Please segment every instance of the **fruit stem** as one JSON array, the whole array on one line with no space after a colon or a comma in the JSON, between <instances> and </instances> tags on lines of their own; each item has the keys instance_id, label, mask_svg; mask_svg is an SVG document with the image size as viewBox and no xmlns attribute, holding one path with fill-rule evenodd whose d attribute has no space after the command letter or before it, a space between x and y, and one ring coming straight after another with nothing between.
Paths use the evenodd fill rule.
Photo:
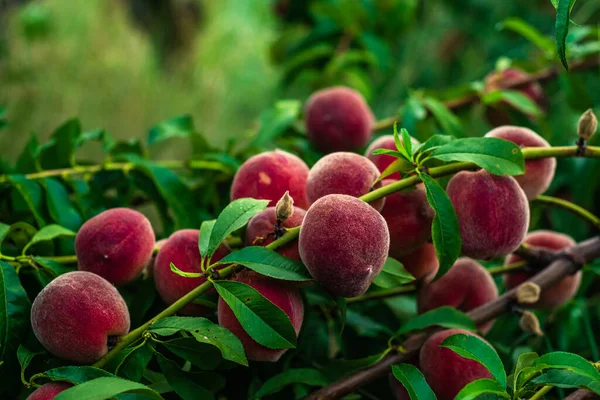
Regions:
<instances>
[{"instance_id":1,"label":"fruit stem","mask_svg":"<svg viewBox=\"0 0 600 400\"><path fill-rule=\"evenodd\" d=\"M553 386L544 386L529 399L532 400L537 400L542 399L544 395L551 391L553 388Z\"/></svg>"},{"instance_id":2,"label":"fruit stem","mask_svg":"<svg viewBox=\"0 0 600 400\"><path fill-rule=\"evenodd\" d=\"M564 199L548 196L541 195L532 201L543 205L550 205L565 209L584 219L594 226L596 229L600 229L600 218L599 218L587 210L580 206Z\"/></svg>"}]
</instances>

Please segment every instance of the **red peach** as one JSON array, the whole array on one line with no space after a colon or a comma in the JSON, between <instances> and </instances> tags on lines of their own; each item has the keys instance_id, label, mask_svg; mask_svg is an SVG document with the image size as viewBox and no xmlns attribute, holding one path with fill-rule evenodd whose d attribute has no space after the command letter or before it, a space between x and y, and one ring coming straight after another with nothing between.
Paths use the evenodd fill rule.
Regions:
<instances>
[{"instance_id":1,"label":"red peach","mask_svg":"<svg viewBox=\"0 0 600 400\"><path fill-rule=\"evenodd\" d=\"M425 243L422 247L411 253L397 259L404 265L402 266L418 280L421 280L426 283L433 279L439 268L439 261L436 254L434 246L432 243Z\"/></svg>"},{"instance_id":2,"label":"red peach","mask_svg":"<svg viewBox=\"0 0 600 400\"><path fill-rule=\"evenodd\" d=\"M28 396L26 400L51 400L55 398L58 394L73 386L73 385L67 382L50 382L43 385L38 388Z\"/></svg>"}]
</instances>

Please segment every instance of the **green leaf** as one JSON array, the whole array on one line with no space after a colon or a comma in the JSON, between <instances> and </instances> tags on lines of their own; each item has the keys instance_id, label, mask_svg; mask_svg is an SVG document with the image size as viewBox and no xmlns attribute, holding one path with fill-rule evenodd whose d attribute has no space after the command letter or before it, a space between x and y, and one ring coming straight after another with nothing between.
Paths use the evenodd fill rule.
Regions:
<instances>
[{"instance_id":1,"label":"green leaf","mask_svg":"<svg viewBox=\"0 0 600 400\"><path fill-rule=\"evenodd\" d=\"M459 328L475 332L477 329L476 325L470 317L464 313L450 306L442 306L411 318L397 331L396 335L401 335L411 331L424 329L433 326L440 326L446 328Z\"/></svg>"},{"instance_id":2,"label":"green leaf","mask_svg":"<svg viewBox=\"0 0 600 400\"><path fill-rule=\"evenodd\" d=\"M552 369L544 373L529 382L530 384L537 385L549 385L562 388L586 388L600 395L600 381L587 375L582 375L572 371L556 369Z\"/></svg>"},{"instance_id":3,"label":"green leaf","mask_svg":"<svg viewBox=\"0 0 600 400\"><path fill-rule=\"evenodd\" d=\"M199 385L189 378L186 373L179 368L176 363L160 355L158 355L157 359L161 370L164 374L169 384L181 399L186 400L190 400L205 399L209 400L215 398L213 394L207 389Z\"/></svg>"},{"instance_id":4,"label":"green leaf","mask_svg":"<svg viewBox=\"0 0 600 400\"><path fill-rule=\"evenodd\" d=\"M435 394L426 381L422 373L415 367L409 364L392 365L392 372L394 376L404 387L408 393L411 400L436 400Z\"/></svg>"},{"instance_id":5,"label":"green leaf","mask_svg":"<svg viewBox=\"0 0 600 400\"><path fill-rule=\"evenodd\" d=\"M501 99L508 104L514 108L525 114L536 118L543 114L537 103L529 97L523 93L519 91L515 90L501 90Z\"/></svg>"},{"instance_id":6,"label":"green leaf","mask_svg":"<svg viewBox=\"0 0 600 400\"><path fill-rule=\"evenodd\" d=\"M404 158L404 155L398 151L386 149L377 149L372 152L373 155L389 155L398 158Z\"/></svg>"},{"instance_id":7,"label":"green leaf","mask_svg":"<svg viewBox=\"0 0 600 400\"><path fill-rule=\"evenodd\" d=\"M441 102L431 97L427 97L423 102L424 104L434 117L441 127L443 132L448 135L457 136L464 136L464 131L460 119L455 115Z\"/></svg>"},{"instance_id":8,"label":"green leaf","mask_svg":"<svg viewBox=\"0 0 600 400\"><path fill-rule=\"evenodd\" d=\"M293 368L287 370L272 377L265 382L256 393L254 397L259 398L277 393L284 389L287 386L293 384L304 384L310 386L315 386L324 387L330 382L325 375L320 370L309 368Z\"/></svg>"},{"instance_id":9,"label":"green leaf","mask_svg":"<svg viewBox=\"0 0 600 400\"><path fill-rule=\"evenodd\" d=\"M534 362L533 366L540 366L544 368L564 369L571 370L571 371L582 375L586 375L592 378L600 380L600 374L591 363L579 355L571 353L557 351L559 352L552 352L541 356Z\"/></svg>"},{"instance_id":10,"label":"green leaf","mask_svg":"<svg viewBox=\"0 0 600 400\"><path fill-rule=\"evenodd\" d=\"M170 262L170 270L174 273L185 278L197 278L201 277L205 274L203 273L185 272L176 267L174 263Z\"/></svg>"},{"instance_id":11,"label":"green leaf","mask_svg":"<svg viewBox=\"0 0 600 400\"><path fill-rule=\"evenodd\" d=\"M309 281L312 279L308 272L302 263L281 255L275 251L265 247L259 246L249 246L228 255L216 264L240 264L263 275L282 280L295 281Z\"/></svg>"},{"instance_id":12,"label":"green leaf","mask_svg":"<svg viewBox=\"0 0 600 400\"><path fill-rule=\"evenodd\" d=\"M217 220L210 220L208 221L203 221L200 228L199 238L198 243L200 255L204 259L207 255L210 237L214 226Z\"/></svg>"},{"instance_id":13,"label":"green leaf","mask_svg":"<svg viewBox=\"0 0 600 400\"><path fill-rule=\"evenodd\" d=\"M240 282L228 281L215 281L214 286L221 297L229 306L244 329L255 341L264 346L273 349L295 348L297 339L296 333L287 314L252 287Z\"/></svg>"},{"instance_id":14,"label":"green leaf","mask_svg":"<svg viewBox=\"0 0 600 400\"><path fill-rule=\"evenodd\" d=\"M249 198L244 198L235 200L225 207L225 208L218 217L211 232L206 256L211 257L224 240L233 232L242 227L255 215L266 208L269 203L269 200L260 200Z\"/></svg>"},{"instance_id":15,"label":"green leaf","mask_svg":"<svg viewBox=\"0 0 600 400\"><path fill-rule=\"evenodd\" d=\"M46 269L50 271L53 276L56 277L61 275L65 273L73 271L73 268L70 268L58 262L51 259L37 256L33 256L34 261Z\"/></svg>"},{"instance_id":16,"label":"green leaf","mask_svg":"<svg viewBox=\"0 0 600 400\"><path fill-rule=\"evenodd\" d=\"M147 141L150 146L173 137L181 137L188 138L195 130L192 115L185 115L177 116L162 122L152 128L149 132Z\"/></svg>"},{"instance_id":17,"label":"green leaf","mask_svg":"<svg viewBox=\"0 0 600 400\"><path fill-rule=\"evenodd\" d=\"M409 134L407 129L403 128L401 129L402 141L402 142L407 153L411 156L411 160L413 159L412 157L413 153L412 146L412 139Z\"/></svg>"},{"instance_id":18,"label":"green leaf","mask_svg":"<svg viewBox=\"0 0 600 400\"><path fill-rule=\"evenodd\" d=\"M482 395L488 394L497 396L494 398L504 398L511 399L510 395L501 387L497 381L489 379L483 378L469 383L464 387L460 391L456 396L454 400L473 400L477 398Z\"/></svg>"},{"instance_id":19,"label":"green leaf","mask_svg":"<svg viewBox=\"0 0 600 400\"><path fill-rule=\"evenodd\" d=\"M523 155L519 147L515 144L506 140L497 138L464 138L455 140L434 150L431 154L430 157L446 161L455 161L472 162L493 174L500 175L519 175L525 173L525 167Z\"/></svg>"},{"instance_id":20,"label":"green leaf","mask_svg":"<svg viewBox=\"0 0 600 400\"><path fill-rule=\"evenodd\" d=\"M544 35L534 27L523 20L515 17L516 18L508 18L499 24L499 28L516 32L531 42L544 52L545 56L549 59L553 58L554 52L554 43L550 38Z\"/></svg>"},{"instance_id":21,"label":"green leaf","mask_svg":"<svg viewBox=\"0 0 600 400\"><path fill-rule=\"evenodd\" d=\"M374 285L387 289L397 287L415 281L415 279L404 267L400 262L392 258L388 257L385 262L384 266L382 270L373 281Z\"/></svg>"},{"instance_id":22,"label":"green leaf","mask_svg":"<svg viewBox=\"0 0 600 400\"><path fill-rule=\"evenodd\" d=\"M421 155L427 152L434 150L455 140L454 136L448 135L443 135L437 134L430 137L430 138L417 148L417 154Z\"/></svg>"},{"instance_id":23,"label":"green leaf","mask_svg":"<svg viewBox=\"0 0 600 400\"><path fill-rule=\"evenodd\" d=\"M16 172L24 174L36 172L42 169L39 164L39 154L41 149L37 135L32 134L30 138L25 147L21 153L16 163Z\"/></svg>"},{"instance_id":24,"label":"green leaf","mask_svg":"<svg viewBox=\"0 0 600 400\"><path fill-rule=\"evenodd\" d=\"M359 336L371 337L376 338L382 335L389 338L393 333L391 329L368 316L352 310L351 308L346 311L346 317L345 319L346 325L350 326L357 332Z\"/></svg>"},{"instance_id":25,"label":"green leaf","mask_svg":"<svg viewBox=\"0 0 600 400\"><path fill-rule=\"evenodd\" d=\"M448 337L441 343L440 347L445 347L450 349L462 357L476 361L486 367L493 377L504 390L507 384L506 373L502 362L495 350L486 342L478 337L473 335L457 334Z\"/></svg>"},{"instance_id":26,"label":"green leaf","mask_svg":"<svg viewBox=\"0 0 600 400\"><path fill-rule=\"evenodd\" d=\"M219 365L223 358L221 356L219 349L214 346L197 341L194 337L180 337L159 343L164 346L174 354L189 362L200 369L207 370L213 370Z\"/></svg>"},{"instance_id":27,"label":"green leaf","mask_svg":"<svg viewBox=\"0 0 600 400\"><path fill-rule=\"evenodd\" d=\"M427 198L429 203L436 213L432 225L432 238L438 260L440 264L436 279L444 275L451 267L459 256L462 244L458 222L452 203L443 189L435 180L426 174L421 173L419 174L425 186Z\"/></svg>"},{"instance_id":28,"label":"green leaf","mask_svg":"<svg viewBox=\"0 0 600 400\"><path fill-rule=\"evenodd\" d=\"M190 334L199 342L208 344L214 346L219 349L224 359L232 361L242 365L247 366L248 362L245 355L243 346L237 337L227 329L213 323L207 319L195 317L168 317L155 323L149 328L149 332L161 336L170 336L180 331L184 331Z\"/></svg>"},{"instance_id":29,"label":"green leaf","mask_svg":"<svg viewBox=\"0 0 600 400\"><path fill-rule=\"evenodd\" d=\"M43 376L54 381L57 380L65 380L77 384L89 381L102 377L115 377L114 375L104 370L95 367L85 366L67 366L65 367L60 367L44 372Z\"/></svg>"},{"instance_id":30,"label":"green leaf","mask_svg":"<svg viewBox=\"0 0 600 400\"><path fill-rule=\"evenodd\" d=\"M25 380L25 371L33 359L36 355L47 354L43 351L39 352L33 352L28 349L22 345L19 345L17 352L17 356L19 363L21 367L21 376L22 380Z\"/></svg>"},{"instance_id":31,"label":"green leaf","mask_svg":"<svg viewBox=\"0 0 600 400\"><path fill-rule=\"evenodd\" d=\"M27 250L32 246L39 242L48 241L55 239L59 237L75 237L76 233L68 229L58 225L52 224L53 225L48 225L40 229L23 249L21 254L25 255Z\"/></svg>"},{"instance_id":32,"label":"green leaf","mask_svg":"<svg viewBox=\"0 0 600 400\"><path fill-rule=\"evenodd\" d=\"M40 155L40 161L42 169L48 169L67 168L72 167L75 163L74 157L76 148L76 143L78 138L81 133L81 126L78 119L72 119L67 121L56 129L52 134L49 141L44 144L41 148Z\"/></svg>"},{"instance_id":33,"label":"green leaf","mask_svg":"<svg viewBox=\"0 0 600 400\"><path fill-rule=\"evenodd\" d=\"M162 400L162 396L153 390L142 384L115 377L101 377L77 385L62 392L57 395L53 400L104 400L122 394L133 394L153 399Z\"/></svg>"},{"instance_id":34,"label":"green leaf","mask_svg":"<svg viewBox=\"0 0 600 400\"><path fill-rule=\"evenodd\" d=\"M259 146L272 141L291 127L293 123L297 120L300 114L302 103L297 100L280 100L272 107L262 112L259 117L259 128L253 143L253 145Z\"/></svg>"},{"instance_id":35,"label":"green leaf","mask_svg":"<svg viewBox=\"0 0 600 400\"><path fill-rule=\"evenodd\" d=\"M398 151L406 160L412 163L413 159L412 158L412 154L409 154L406 149L399 135L397 128L397 122L394 122L393 128L393 132L395 144Z\"/></svg>"},{"instance_id":36,"label":"green leaf","mask_svg":"<svg viewBox=\"0 0 600 400\"><path fill-rule=\"evenodd\" d=\"M0 361L6 360L7 355L14 354L21 339L21 335L26 332L29 326L29 314L31 305L26 293L13 266L3 261L0 261Z\"/></svg>"},{"instance_id":37,"label":"green leaf","mask_svg":"<svg viewBox=\"0 0 600 400\"><path fill-rule=\"evenodd\" d=\"M567 71L568 69L568 63L566 57L566 40L569 29L569 21L571 8L574 4L576 0L558 0L556 7L557 12L555 28L555 34L557 51L562 64Z\"/></svg>"},{"instance_id":38,"label":"green leaf","mask_svg":"<svg viewBox=\"0 0 600 400\"><path fill-rule=\"evenodd\" d=\"M134 381L140 381L147 366L154 356L154 352L150 344L145 339L140 343L133 347L129 347L123 350L112 359L111 359L106 367L107 370L114 371L115 374L126 379Z\"/></svg>"},{"instance_id":39,"label":"green leaf","mask_svg":"<svg viewBox=\"0 0 600 400\"><path fill-rule=\"evenodd\" d=\"M410 171L414 169L413 163L407 161L404 157L396 159L390 164L384 170L377 179L374 184L382 180L392 174L396 172L403 172Z\"/></svg>"},{"instance_id":40,"label":"green leaf","mask_svg":"<svg viewBox=\"0 0 600 400\"><path fill-rule=\"evenodd\" d=\"M116 144L115 140L103 129L98 129L96 130L90 131L82 133L76 140L76 148L80 147L85 143L89 141L97 141L101 143L105 153L110 153Z\"/></svg>"},{"instance_id":41,"label":"green leaf","mask_svg":"<svg viewBox=\"0 0 600 400\"><path fill-rule=\"evenodd\" d=\"M1 246L8 233L10 232L11 226L0 222L0 255L1 253Z\"/></svg>"},{"instance_id":42,"label":"green leaf","mask_svg":"<svg viewBox=\"0 0 600 400\"><path fill-rule=\"evenodd\" d=\"M46 202L50 216L59 224L71 230L78 230L82 223L82 217L70 201L68 192L61 182L53 178L45 178L40 181L46 192Z\"/></svg>"},{"instance_id":43,"label":"green leaf","mask_svg":"<svg viewBox=\"0 0 600 400\"><path fill-rule=\"evenodd\" d=\"M25 201L28 207L32 213L37 223L40 227L45 225L45 222L41 212L43 205L43 198L41 186L36 182L28 179L23 175L8 175L8 179L12 182Z\"/></svg>"},{"instance_id":44,"label":"green leaf","mask_svg":"<svg viewBox=\"0 0 600 400\"><path fill-rule=\"evenodd\" d=\"M0 107L0 129L2 129L6 127L7 126L6 113L6 108L4 107Z\"/></svg>"},{"instance_id":45,"label":"green leaf","mask_svg":"<svg viewBox=\"0 0 600 400\"><path fill-rule=\"evenodd\" d=\"M539 357L537 353L533 352L528 352L520 355L518 359L516 364L515 369L513 380L513 393L517 393L518 384L520 376L524 369L532 366L535 361Z\"/></svg>"}]
</instances>

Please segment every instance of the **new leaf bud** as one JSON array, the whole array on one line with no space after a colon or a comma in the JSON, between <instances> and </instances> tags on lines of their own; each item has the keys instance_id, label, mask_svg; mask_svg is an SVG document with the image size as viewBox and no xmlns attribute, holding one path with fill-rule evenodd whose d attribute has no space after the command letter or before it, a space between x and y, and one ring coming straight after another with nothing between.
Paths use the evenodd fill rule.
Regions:
<instances>
[{"instance_id":1,"label":"new leaf bud","mask_svg":"<svg viewBox=\"0 0 600 400\"><path fill-rule=\"evenodd\" d=\"M294 202L292 197L289 195L289 191L286 192L282 197L276 204L276 217L278 221L283 222L292 216L294 210L293 207Z\"/></svg>"},{"instance_id":2,"label":"new leaf bud","mask_svg":"<svg viewBox=\"0 0 600 400\"><path fill-rule=\"evenodd\" d=\"M597 118L591 108L582 114L579 120L578 125L578 134L580 138L585 140L589 140L595 132L597 130L598 122Z\"/></svg>"}]
</instances>

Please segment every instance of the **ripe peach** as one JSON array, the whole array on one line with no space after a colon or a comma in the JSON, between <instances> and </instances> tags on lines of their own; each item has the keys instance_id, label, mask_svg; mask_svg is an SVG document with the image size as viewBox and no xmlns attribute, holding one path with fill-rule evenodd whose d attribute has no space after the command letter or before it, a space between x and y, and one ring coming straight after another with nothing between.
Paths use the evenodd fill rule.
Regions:
<instances>
[{"instance_id":1,"label":"ripe peach","mask_svg":"<svg viewBox=\"0 0 600 400\"><path fill-rule=\"evenodd\" d=\"M276 236L272 234L277 226L276 207L269 207L251 218L247 226L246 233L246 246L257 245L265 246L274 241ZM280 225L284 228L293 228L301 225L305 215L306 211L298 207L294 207L293 215ZM295 260L300 261L300 258L297 241L294 241L276 250L281 254Z\"/></svg>"},{"instance_id":2,"label":"ripe peach","mask_svg":"<svg viewBox=\"0 0 600 400\"><path fill-rule=\"evenodd\" d=\"M272 279L249 270L245 270L237 274L235 280L251 286L287 314L295 330L297 336L301 328L304 316L304 305L298 289L287 285L285 282ZM284 349L271 349L261 345L249 336L237 319L231 309L223 299L219 297L218 308L218 321L220 325L228 329L236 335L241 341L246 353L248 360L255 361L263 361L276 362L288 350Z\"/></svg>"},{"instance_id":3,"label":"ripe peach","mask_svg":"<svg viewBox=\"0 0 600 400\"><path fill-rule=\"evenodd\" d=\"M459 329L449 329L434 334L426 340L420 352L419 358L421 369L426 380L436 395L439 400L453 400L460 390L469 383L478 379L487 378L491 378L490 372L481 364L475 361L462 357L450 349L438 346L449 336L457 334L475 335L474 333Z\"/></svg>"},{"instance_id":4,"label":"ripe peach","mask_svg":"<svg viewBox=\"0 0 600 400\"><path fill-rule=\"evenodd\" d=\"M201 260L198 246L199 230L189 229L176 231L170 236L157 255L154 270L154 277L156 289L164 302L168 305L172 304L198 286L206 281L205 277L189 278L179 276L170 269L171 262L180 270L186 272L201 272L200 264ZM206 314L206 306L190 303L178 312L183 315L200 316ZM230 253L230 249L223 243L212 256L212 262L218 261Z\"/></svg>"},{"instance_id":5,"label":"ripe peach","mask_svg":"<svg viewBox=\"0 0 600 400\"><path fill-rule=\"evenodd\" d=\"M389 250L389 232L384 219L373 207L352 196L335 194L323 197L316 201L306 213L299 239L300 256L312 277L324 288L336 296L353 297L363 294L383 267Z\"/></svg>"},{"instance_id":6,"label":"ripe peach","mask_svg":"<svg viewBox=\"0 0 600 400\"><path fill-rule=\"evenodd\" d=\"M100 276L87 271L75 271L61 275L49 283L38 295L33 303L31 311L31 324L35 335L43 346L55 356L74 363L87 364L95 362L107 353L110 345L115 343L115 339L128 333L130 325L130 318L126 303L114 286Z\"/></svg>"},{"instance_id":7,"label":"ripe peach","mask_svg":"<svg viewBox=\"0 0 600 400\"><path fill-rule=\"evenodd\" d=\"M464 255L476 259L489 259L500 256L504 256L515 250L522 242L528 229L529 223L529 205L525 194L513 177L493 175L483 170L475 172L462 171L452 177L447 186L447 193L456 211L462 239L462 251Z\"/></svg>"},{"instance_id":8,"label":"ripe peach","mask_svg":"<svg viewBox=\"0 0 600 400\"><path fill-rule=\"evenodd\" d=\"M386 196L384 206L381 213L387 224L390 235L390 246L389 255L394 258L398 259L414 251L425 244L431 238L431 228L435 213L428 203L424 186L420 185L415 188L406 192L396 192L390 195ZM382 183L384 187L396 181L395 180L384 179Z\"/></svg>"},{"instance_id":9,"label":"ripe peach","mask_svg":"<svg viewBox=\"0 0 600 400\"><path fill-rule=\"evenodd\" d=\"M155 236L149 220L142 214L134 210L125 208L113 208L99 214L85 222L78 232L75 241L75 249L77 257L79 270L92 272L101 276L117 286L129 283L138 278L151 258L155 242Z\"/></svg>"},{"instance_id":10,"label":"ripe peach","mask_svg":"<svg viewBox=\"0 0 600 400\"><path fill-rule=\"evenodd\" d=\"M342 152L336 152L323 157L312 167L309 173L306 186L307 199L311 205L318 199L330 194L342 194L356 197L360 197L375 188L381 187L381 182L373 184L381 174L375 165L365 157L354 153ZM379 211L383 206L384 198L372 202L372 206Z\"/></svg>"},{"instance_id":11,"label":"ripe peach","mask_svg":"<svg viewBox=\"0 0 600 400\"><path fill-rule=\"evenodd\" d=\"M439 261L436 255L435 249L433 243L425 243L423 246L411 253L397 259L404 265L402 266L418 280L421 280L426 283L432 280L439 269Z\"/></svg>"},{"instance_id":12,"label":"ripe peach","mask_svg":"<svg viewBox=\"0 0 600 400\"><path fill-rule=\"evenodd\" d=\"M359 149L367 144L372 135L375 119L369 107L360 93L347 87L333 87L318 91L309 98L305 106L305 120L308 139L316 149L322 152L351 151Z\"/></svg>"},{"instance_id":13,"label":"ripe peach","mask_svg":"<svg viewBox=\"0 0 600 400\"><path fill-rule=\"evenodd\" d=\"M423 313L433 309L445 306L451 306L463 312L467 312L491 301L498 297L498 290L490 273L482 266L474 260L467 258L459 258L447 273L436 281L432 283L427 284L420 288L417 298L417 304L419 313ZM493 324L493 320L484 324L479 327L483 333L487 333Z\"/></svg>"},{"instance_id":14,"label":"ripe peach","mask_svg":"<svg viewBox=\"0 0 600 400\"><path fill-rule=\"evenodd\" d=\"M51 400L55 398L58 394L73 386L73 385L67 382L50 382L43 385L38 388L28 396L26 400Z\"/></svg>"},{"instance_id":15,"label":"ripe peach","mask_svg":"<svg viewBox=\"0 0 600 400\"><path fill-rule=\"evenodd\" d=\"M515 178L527 196L528 200L533 200L539 195L545 192L550 185L554 177L556 166L556 158L543 158L541 159L529 160L525 161L525 165L526 169L525 174L517 176ZM549 143L535 132L527 128L514 126L501 126L490 131L484 136L504 139L512 142L522 147L550 147Z\"/></svg>"},{"instance_id":16,"label":"ripe peach","mask_svg":"<svg viewBox=\"0 0 600 400\"><path fill-rule=\"evenodd\" d=\"M241 198L250 198L270 200L269 206L275 206L278 200L288 191L296 206L307 210L309 204L306 199L306 181L309 169L305 162L295 155L276 149L276 150L255 155L244 162L235 175L232 184L230 197L232 201Z\"/></svg>"},{"instance_id":17,"label":"ripe peach","mask_svg":"<svg viewBox=\"0 0 600 400\"><path fill-rule=\"evenodd\" d=\"M371 154L378 149L385 149L397 151L397 149L393 135L384 135L379 137L371 143L365 152L365 156L374 163L381 173L391 164L391 163L397 159L396 157L383 154L377 155ZM387 177L387 178L399 180L401 177L399 172L395 172ZM419 143L415 138L411 138L413 145L418 145Z\"/></svg>"},{"instance_id":18,"label":"ripe peach","mask_svg":"<svg viewBox=\"0 0 600 400\"><path fill-rule=\"evenodd\" d=\"M526 78L530 75L521 70L513 68L508 68L501 71L495 71L489 74L485 79L485 92L490 92L496 90L508 88L514 82ZM491 125L498 126L509 124L511 119L507 110L512 108L508 103L503 101L499 104L486 109L486 116ZM546 101L543 90L540 84L536 82L519 88L511 89L519 91L539 106L542 110L546 108ZM528 116L533 119L533 114Z\"/></svg>"},{"instance_id":19,"label":"ripe peach","mask_svg":"<svg viewBox=\"0 0 600 400\"><path fill-rule=\"evenodd\" d=\"M574 297L579 287L581 280L581 270L575 274L566 277L548 289L543 290L538 301L532 305L526 305L530 308L555 308L565 303ZM555 251L559 251L577 244L571 237L560 233L544 230L530 232L526 237L524 242L534 248ZM536 274L519 271L507 274L503 277L507 289L512 289ZM505 265L517 262L523 259L513 254L506 256Z\"/></svg>"}]
</instances>

